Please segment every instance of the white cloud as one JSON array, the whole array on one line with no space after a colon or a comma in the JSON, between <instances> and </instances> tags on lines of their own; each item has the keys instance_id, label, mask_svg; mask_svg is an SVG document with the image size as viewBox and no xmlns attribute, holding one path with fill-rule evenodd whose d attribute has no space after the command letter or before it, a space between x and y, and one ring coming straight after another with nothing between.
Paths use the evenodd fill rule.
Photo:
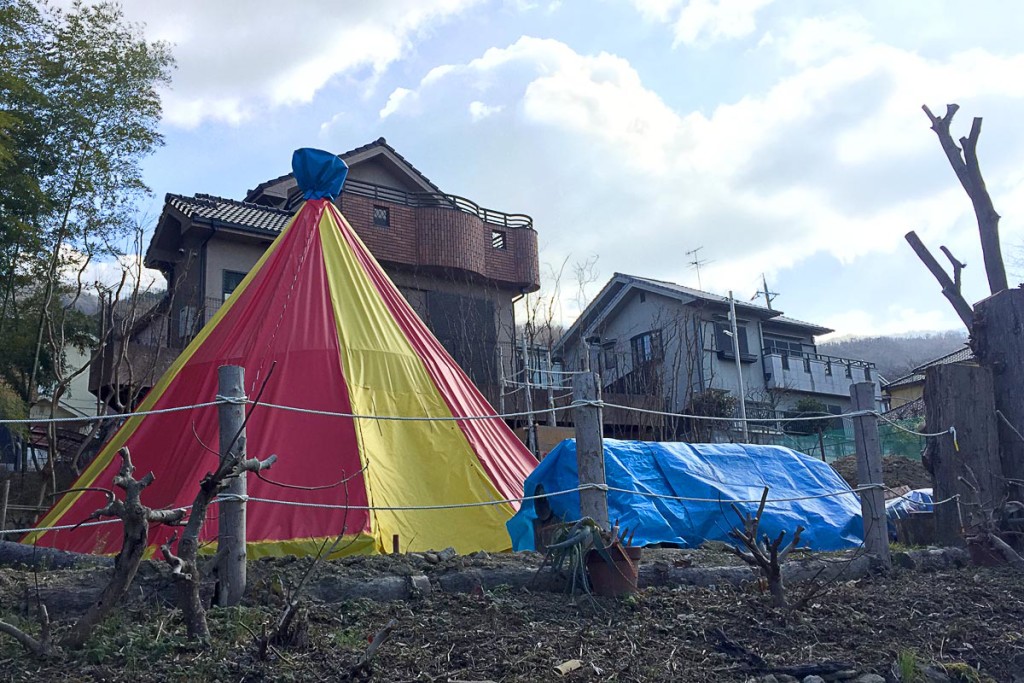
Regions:
<instances>
[{"instance_id":1,"label":"white cloud","mask_svg":"<svg viewBox=\"0 0 1024 683\"><path fill-rule=\"evenodd\" d=\"M403 102L412 94L411 90L404 88L397 88L392 92L383 108L379 111L379 117L383 119L393 114L401 108Z\"/></svg>"},{"instance_id":2,"label":"white cloud","mask_svg":"<svg viewBox=\"0 0 1024 683\"><path fill-rule=\"evenodd\" d=\"M80 283L83 292L95 293L97 287L116 291L120 287L120 299L127 299L133 291L145 292L164 288L166 284L163 275L157 270L146 268L142 263L142 257L138 254L125 254L115 258L100 260L86 258L85 254L66 247L63 252L65 264L61 274L62 279L73 287Z\"/></svg>"},{"instance_id":3,"label":"white cloud","mask_svg":"<svg viewBox=\"0 0 1024 683\"><path fill-rule=\"evenodd\" d=\"M131 20L145 22L147 38L172 41L177 62L172 87L164 96L165 122L189 128L211 119L236 124L243 122L261 108L307 103L333 79L343 76L370 82L406 53L416 36L480 0L383 0L371 3L341 3L322 0L290 6L268 0L227 1L185 0L168 4L136 0L126 3L125 12Z\"/></svg>"},{"instance_id":4,"label":"white cloud","mask_svg":"<svg viewBox=\"0 0 1024 683\"><path fill-rule=\"evenodd\" d=\"M848 54L864 47L873 42L866 21L857 14L846 14L841 16L823 17L810 17L791 22L789 28L777 48L782 57L796 65L802 67L821 62L838 55ZM774 33L767 33L762 37L759 47L774 43L775 39Z\"/></svg>"},{"instance_id":5,"label":"white cloud","mask_svg":"<svg viewBox=\"0 0 1024 683\"><path fill-rule=\"evenodd\" d=\"M648 19L672 24L676 44L707 46L718 42L746 37L756 30L756 13L774 0L632 0L635 7Z\"/></svg>"},{"instance_id":6,"label":"white cloud","mask_svg":"<svg viewBox=\"0 0 1024 683\"><path fill-rule=\"evenodd\" d=\"M531 0L504 0L504 6L516 12L530 12L537 9L542 8L545 14L551 14L561 8L562 4L561 0L550 0L547 2L542 2Z\"/></svg>"},{"instance_id":7,"label":"white cloud","mask_svg":"<svg viewBox=\"0 0 1024 683\"><path fill-rule=\"evenodd\" d=\"M875 336L894 335L909 332L932 332L945 330L950 328L949 316L937 309L923 310L897 305L876 307L870 310L857 309L844 311L826 316L824 320L818 321L822 325L834 329L834 333L820 337L817 341L826 341L848 336Z\"/></svg>"},{"instance_id":8,"label":"white cloud","mask_svg":"<svg viewBox=\"0 0 1024 683\"><path fill-rule=\"evenodd\" d=\"M472 121L475 123L494 114L499 113L504 108L503 105L488 105L480 101L474 101L469 104L468 110Z\"/></svg>"},{"instance_id":9,"label":"white cloud","mask_svg":"<svg viewBox=\"0 0 1024 683\"><path fill-rule=\"evenodd\" d=\"M960 100L967 112L976 101L1000 102L1008 130L1024 108L1024 82L1011 76L1024 70L1024 55L995 55L975 48L937 60L872 40L858 21L839 19L827 25L845 31L831 48L808 38L826 25L794 23L757 49L800 68L768 84L764 90L703 112L676 110L646 84L628 60L610 53L580 54L561 41L524 37L505 48L490 48L474 61L434 68L402 101L415 101L417 115L436 121L483 100L510 113L501 140L488 139L488 153L502 159L504 172L518 181L495 192L512 205L529 207L548 245L547 259L558 262L567 254L599 253L606 269L696 284L684 252L700 245L712 263L702 272L703 287L721 292L762 272L781 272L816 254L829 254L840 264L862 263L872 254L908 253L902 234L913 228L933 244L946 243L968 255L973 246L970 207L944 159L919 105L925 102ZM1024 140L1014 138L1013 148L999 147L985 161L994 193L1024 203L1024 175L1006 177L1024 150ZM903 328L932 329L950 316L906 306L877 314L894 317ZM847 332L851 325L879 325L851 314L833 324ZM931 285L924 270L913 275L922 288ZM1010 234L1024 235L1024 227L1003 225ZM966 112L956 124L969 126Z\"/></svg>"},{"instance_id":10,"label":"white cloud","mask_svg":"<svg viewBox=\"0 0 1024 683\"><path fill-rule=\"evenodd\" d=\"M337 112L329 119L321 123L319 133L321 138L325 138L329 136L332 130L340 123L344 121L346 117L344 112Z\"/></svg>"}]
</instances>

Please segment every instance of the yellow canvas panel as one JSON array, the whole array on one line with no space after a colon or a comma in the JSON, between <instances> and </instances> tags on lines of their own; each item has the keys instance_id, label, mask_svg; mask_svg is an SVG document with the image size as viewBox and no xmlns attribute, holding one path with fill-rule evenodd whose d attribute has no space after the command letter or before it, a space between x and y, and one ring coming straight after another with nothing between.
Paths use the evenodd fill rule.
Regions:
<instances>
[{"instance_id":1,"label":"yellow canvas panel","mask_svg":"<svg viewBox=\"0 0 1024 683\"><path fill-rule=\"evenodd\" d=\"M353 412L370 415L451 417L451 412L418 356L340 232L344 230L355 240L360 239L340 214L330 209L321 216L320 235L341 348L341 360ZM356 429L370 506L382 501L397 507L475 502L501 499L484 470L456 421L426 421L356 420ZM379 552L389 552L393 535L398 533L402 549L412 551L453 546L460 552L506 550L511 544L504 525L514 512L509 504L438 511L374 511L370 517Z\"/></svg>"}]
</instances>

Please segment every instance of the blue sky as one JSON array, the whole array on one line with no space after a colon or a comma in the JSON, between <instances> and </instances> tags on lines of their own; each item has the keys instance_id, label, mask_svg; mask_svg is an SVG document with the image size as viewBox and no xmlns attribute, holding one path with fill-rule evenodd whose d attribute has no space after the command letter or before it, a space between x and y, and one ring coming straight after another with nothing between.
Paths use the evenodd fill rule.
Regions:
<instances>
[{"instance_id":1,"label":"blue sky","mask_svg":"<svg viewBox=\"0 0 1024 683\"><path fill-rule=\"evenodd\" d=\"M961 104L953 129L965 136L973 116L985 117L980 150L983 171L1000 214L1004 251L1015 284L1024 236L1024 155L1024 52L1018 36L1024 13L1021 2L762 0L382 0L375 2L182 1L164 4L132 0L124 5L129 18L146 24L147 36L172 41L178 64L171 90L165 94L164 147L146 162L146 177L155 194L147 213L158 216L164 194L202 192L237 198L263 180L286 173L293 148L310 145L341 153L382 136L443 189L499 210L531 214L538 230L542 264L598 258L592 294L616 271L698 285L686 252L701 246L703 288L747 299L755 293L765 272L779 308L792 316L862 335L956 328L958 320L902 237L914 228L936 254L943 243L967 264L964 288L969 301L987 294L973 214L919 106L943 112L947 101ZM577 314L573 275L565 274L563 315L568 322Z\"/></svg>"}]
</instances>

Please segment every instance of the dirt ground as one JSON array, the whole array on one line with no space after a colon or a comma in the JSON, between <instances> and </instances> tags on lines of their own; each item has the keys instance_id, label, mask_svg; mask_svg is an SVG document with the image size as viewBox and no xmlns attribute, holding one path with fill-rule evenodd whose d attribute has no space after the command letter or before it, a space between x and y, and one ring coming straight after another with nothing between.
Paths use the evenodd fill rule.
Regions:
<instances>
[{"instance_id":1,"label":"dirt ground","mask_svg":"<svg viewBox=\"0 0 1024 683\"><path fill-rule=\"evenodd\" d=\"M887 486L894 488L905 485L913 489L932 487L931 476L920 462L899 456L885 456L883 460L883 481ZM857 487L857 463L856 456L848 456L837 460L831 464L851 487Z\"/></svg>"},{"instance_id":2,"label":"dirt ground","mask_svg":"<svg viewBox=\"0 0 1024 683\"><path fill-rule=\"evenodd\" d=\"M364 600L308 605L309 645L283 649L260 662L252 645L254 635L276 619L282 605L281 588L303 572L307 560L275 560L250 562L250 597L243 607L210 611L213 642L206 650L186 640L176 609L152 595L134 596L123 611L100 629L86 649L56 663L33 661L10 639L0 635L0 681L277 681L342 680L366 647L370 636L394 618L394 633L373 661L374 681L740 681L774 672L781 676L799 665L833 662L833 667L874 672L890 679L895 661L966 663L998 682L1024 675L1024 578L1007 568L970 568L923 573L898 569L889 574L833 584L793 614L768 608L766 595L756 585L646 589L626 598L595 598L500 588L466 594L433 593L414 600L383 603ZM533 553L439 559L414 556L352 558L325 566L318 581L335 577L366 578L389 574L424 573L432 577L467 567L538 566L540 557ZM75 571L35 572L0 568L0 617L36 629L27 615L36 581L47 586L75 583ZM652 551L645 561L692 562L697 566L730 560L724 553L704 551ZM563 677L555 667L574 658L583 665ZM794 584L789 594L797 600L808 587ZM56 622L56 635L71 622L65 616ZM144 572L163 571L148 565Z\"/></svg>"}]
</instances>

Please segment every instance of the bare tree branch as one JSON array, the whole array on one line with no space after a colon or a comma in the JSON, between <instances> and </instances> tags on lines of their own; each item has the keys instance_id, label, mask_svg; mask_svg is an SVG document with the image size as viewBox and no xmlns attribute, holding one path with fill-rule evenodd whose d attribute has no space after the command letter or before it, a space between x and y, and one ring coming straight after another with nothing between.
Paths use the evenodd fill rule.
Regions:
<instances>
[{"instance_id":1,"label":"bare tree branch","mask_svg":"<svg viewBox=\"0 0 1024 683\"><path fill-rule=\"evenodd\" d=\"M940 249L951 263L954 272L953 279L955 289L958 293L961 292L961 280L962 270L966 267L966 263L961 262L955 258L951 251L944 245L939 247Z\"/></svg>"},{"instance_id":2,"label":"bare tree branch","mask_svg":"<svg viewBox=\"0 0 1024 683\"><path fill-rule=\"evenodd\" d=\"M4 633L12 637L20 643L25 650L40 658L49 658L59 655L60 651L50 640L49 617L45 605L39 605L40 638L34 638L12 624L0 620L0 633Z\"/></svg>"},{"instance_id":3,"label":"bare tree branch","mask_svg":"<svg viewBox=\"0 0 1024 683\"><path fill-rule=\"evenodd\" d=\"M972 330L974 313L972 308L964 298L960 291L959 284L950 277L933 256L913 230L906 234L905 238L919 258L934 276L942 288L942 293L949 301L969 332ZM958 276L959 271L954 267L955 272Z\"/></svg>"},{"instance_id":4,"label":"bare tree branch","mask_svg":"<svg viewBox=\"0 0 1024 683\"><path fill-rule=\"evenodd\" d=\"M748 550L744 551L737 547L730 546L729 551L736 555L745 562L752 566L758 567L767 580L773 606L780 608L786 607L785 591L781 570L781 563L799 543L804 527L798 526L790 543L782 547L787 531L781 531L775 539L771 540L766 534L758 541L759 526L767 500L769 489L765 486L756 514L752 516L745 514L735 503L731 506L740 519L743 531L735 528L728 533L730 537L740 542Z\"/></svg>"},{"instance_id":5,"label":"bare tree branch","mask_svg":"<svg viewBox=\"0 0 1024 683\"><path fill-rule=\"evenodd\" d=\"M942 148L952 168L972 203L977 221L986 273L992 294L1008 289L1008 281L1002 257L998 231L999 215L995 209L981 173L977 153L977 148L982 122L981 117L974 117L969 136L960 138L960 148L953 140L949 126L960 106L948 103L945 117L935 116L926 105L921 106L931 122L931 127L938 137Z\"/></svg>"}]
</instances>

